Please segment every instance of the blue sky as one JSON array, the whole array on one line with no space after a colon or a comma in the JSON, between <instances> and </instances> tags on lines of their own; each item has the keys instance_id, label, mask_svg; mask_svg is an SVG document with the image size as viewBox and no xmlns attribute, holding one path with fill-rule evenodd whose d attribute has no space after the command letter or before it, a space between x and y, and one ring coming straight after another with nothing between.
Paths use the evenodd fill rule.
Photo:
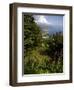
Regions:
<instances>
[{"instance_id":1,"label":"blue sky","mask_svg":"<svg viewBox=\"0 0 74 90\"><path fill-rule=\"evenodd\" d=\"M50 35L51 34L58 32L63 32L63 15L34 15L35 22L40 26L43 31L47 31Z\"/></svg>"}]
</instances>

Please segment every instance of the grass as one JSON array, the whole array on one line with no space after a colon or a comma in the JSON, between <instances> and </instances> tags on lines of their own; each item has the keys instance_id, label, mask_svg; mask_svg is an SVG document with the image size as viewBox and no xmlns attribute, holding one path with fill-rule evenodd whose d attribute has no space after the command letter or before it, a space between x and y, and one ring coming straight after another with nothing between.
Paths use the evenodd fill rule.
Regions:
<instances>
[{"instance_id":1,"label":"grass","mask_svg":"<svg viewBox=\"0 0 74 90\"><path fill-rule=\"evenodd\" d=\"M59 60L56 64L54 59L53 61L52 58L46 54L44 54L44 49L42 48L37 47L37 48L32 50L32 51L27 52L27 53L24 59L25 59L24 62L24 74L35 74L48 73L62 73L63 71L63 64L62 60Z\"/></svg>"}]
</instances>

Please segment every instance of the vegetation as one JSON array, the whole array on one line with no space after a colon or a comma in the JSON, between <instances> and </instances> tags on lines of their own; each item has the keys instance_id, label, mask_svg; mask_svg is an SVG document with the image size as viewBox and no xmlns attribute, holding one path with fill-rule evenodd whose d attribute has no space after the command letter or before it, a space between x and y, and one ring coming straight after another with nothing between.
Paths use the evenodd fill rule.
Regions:
<instances>
[{"instance_id":1,"label":"vegetation","mask_svg":"<svg viewBox=\"0 0 74 90\"><path fill-rule=\"evenodd\" d=\"M29 15L24 15L24 74L34 74L49 73L62 73L63 71L63 36L61 32L51 35L48 35L48 38L43 38L41 29L35 22L33 16L28 14Z\"/></svg>"}]
</instances>

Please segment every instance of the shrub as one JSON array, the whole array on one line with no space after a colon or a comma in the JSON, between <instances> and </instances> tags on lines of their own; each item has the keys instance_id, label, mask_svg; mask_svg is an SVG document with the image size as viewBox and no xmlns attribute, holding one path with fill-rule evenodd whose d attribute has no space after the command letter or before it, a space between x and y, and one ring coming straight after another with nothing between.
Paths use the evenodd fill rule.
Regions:
<instances>
[{"instance_id":1,"label":"shrub","mask_svg":"<svg viewBox=\"0 0 74 90\"><path fill-rule=\"evenodd\" d=\"M37 73L35 74L43 73L47 73L48 72L47 69L47 65L49 62L49 57L45 55L41 55L38 50L32 50L32 51L28 53L25 57L24 62L24 73L26 74L30 73L28 74L34 74Z\"/></svg>"}]
</instances>

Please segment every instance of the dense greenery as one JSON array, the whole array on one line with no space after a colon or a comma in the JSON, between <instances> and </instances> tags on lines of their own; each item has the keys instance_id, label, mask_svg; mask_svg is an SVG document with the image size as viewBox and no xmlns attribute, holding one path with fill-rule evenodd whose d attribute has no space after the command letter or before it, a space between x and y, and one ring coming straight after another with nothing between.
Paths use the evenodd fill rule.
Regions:
<instances>
[{"instance_id":1,"label":"dense greenery","mask_svg":"<svg viewBox=\"0 0 74 90\"><path fill-rule=\"evenodd\" d=\"M33 49L36 47L41 45L42 39L41 40L42 36L41 31L40 29L34 21L34 18L30 15L24 15L24 46L26 51Z\"/></svg>"},{"instance_id":2,"label":"dense greenery","mask_svg":"<svg viewBox=\"0 0 74 90\"><path fill-rule=\"evenodd\" d=\"M48 73L62 73L63 71L63 36L61 32L51 35L48 35L48 38L43 38L42 34L42 30L41 29L35 22L33 16L28 14L29 15L24 15L24 74L33 74Z\"/></svg>"}]
</instances>

